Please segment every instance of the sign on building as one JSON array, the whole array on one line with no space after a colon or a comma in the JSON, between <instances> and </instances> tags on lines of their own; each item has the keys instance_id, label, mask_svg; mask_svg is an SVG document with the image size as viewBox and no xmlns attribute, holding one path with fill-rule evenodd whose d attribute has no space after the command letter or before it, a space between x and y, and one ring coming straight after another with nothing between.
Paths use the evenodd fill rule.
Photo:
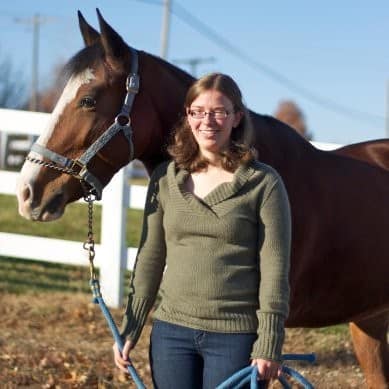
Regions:
<instances>
[{"instance_id":1,"label":"sign on building","mask_svg":"<svg viewBox=\"0 0 389 389\"><path fill-rule=\"evenodd\" d=\"M35 136L9 133L1 133L0 146L0 165L1 169L5 170L16 171L20 170L28 153L30 149L32 144L36 138Z\"/></svg>"}]
</instances>

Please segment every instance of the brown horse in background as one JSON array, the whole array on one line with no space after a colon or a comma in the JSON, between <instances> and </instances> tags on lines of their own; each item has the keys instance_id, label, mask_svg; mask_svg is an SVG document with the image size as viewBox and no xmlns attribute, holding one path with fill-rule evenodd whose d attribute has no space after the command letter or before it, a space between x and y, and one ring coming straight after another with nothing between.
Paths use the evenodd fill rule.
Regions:
<instances>
[{"instance_id":1,"label":"brown horse in background","mask_svg":"<svg viewBox=\"0 0 389 389\"><path fill-rule=\"evenodd\" d=\"M316 149L288 126L273 118L251 112L255 133L255 146L258 150L259 159L277 169L285 183L291 203L293 235L290 278L291 290L290 314L286 325L290 327L317 327L349 322L356 353L370 388L389 388L389 353L386 339L389 321L389 173L378 164L364 145L329 152ZM126 94L125 84L134 56L129 47L98 13L101 33L93 29L79 13L80 26L86 47L74 56L67 65L70 79L54 111L46 132L38 139L38 143L60 155L76 160L110 125L119 111ZM138 50L139 64L140 88L133 105L131 115L133 134L134 157L142 161L150 173L167 156L164 150L172 128L183 113L184 97L194 78L160 59ZM61 217L67 204L84 196L79 181L73 177L27 161L22 169L18 190L19 212L25 217L32 220L49 221ZM130 161L130 149L126 137L120 132L105 145L88 164L88 168L105 186L116 172Z\"/></svg>"}]
</instances>

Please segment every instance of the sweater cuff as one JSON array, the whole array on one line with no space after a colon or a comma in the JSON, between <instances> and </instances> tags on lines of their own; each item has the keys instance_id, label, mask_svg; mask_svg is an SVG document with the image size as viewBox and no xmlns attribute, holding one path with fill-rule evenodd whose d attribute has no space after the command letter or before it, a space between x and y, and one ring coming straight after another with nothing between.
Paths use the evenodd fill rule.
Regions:
<instances>
[{"instance_id":1,"label":"sweater cuff","mask_svg":"<svg viewBox=\"0 0 389 389\"><path fill-rule=\"evenodd\" d=\"M278 314L258 312L258 337L254 344L252 349L251 358L256 359L260 358L262 359L273 360L278 362L282 362L281 354L285 336L284 323L284 317Z\"/></svg>"},{"instance_id":2,"label":"sweater cuff","mask_svg":"<svg viewBox=\"0 0 389 389\"><path fill-rule=\"evenodd\" d=\"M130 340L134 346L135 346L139 338L147 318L149 312L153 305L153 302L148 298L140 298L130 297L128 302L122 322L121 326L120 333L123 339Z\"/></svg>"}]
</instances>

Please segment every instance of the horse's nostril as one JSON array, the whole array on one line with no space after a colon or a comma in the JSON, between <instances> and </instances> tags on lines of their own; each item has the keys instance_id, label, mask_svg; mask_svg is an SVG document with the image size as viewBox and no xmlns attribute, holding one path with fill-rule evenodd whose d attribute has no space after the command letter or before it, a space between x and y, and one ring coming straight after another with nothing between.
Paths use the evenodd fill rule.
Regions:
<instances>
[{"instance_id":1,"label":"horse's nostril","mask_svg":"<svg viewBox=\"0 0 389 389\"><path fill-rule=\"evenodd\" d=\"M64 197L63 193L60 193L55 196L52 199L48 204L46 207L46 211L47 211L50 213L54 213L59 210L57 209L62 205Z\"/></svg>"},{"instance_id":2,"label":"horse's nostril","mask_svg":"<svg viewBox=\"0 0 389 389\"><path fill-rule=\"evenodd\" d=\"M32 194L33 194L31 185L26 185L22 191L22 198L23 202L31 201L32 199Z\"/></svg>"}]
</instances>

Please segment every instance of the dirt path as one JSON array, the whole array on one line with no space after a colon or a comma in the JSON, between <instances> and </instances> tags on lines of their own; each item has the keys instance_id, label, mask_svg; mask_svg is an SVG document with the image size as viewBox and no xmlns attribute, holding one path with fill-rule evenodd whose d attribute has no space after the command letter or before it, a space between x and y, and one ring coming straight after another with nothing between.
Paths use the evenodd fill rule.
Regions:
<instances>
[{"instance_id":1,"label":"dirt path","mask_svg":"<svg viewBox=\"0 0 389 389\"><path fill-rule=\"evenodd\" d=\"M81 294L52 293L47 294L23 295L3 294L0 298L0 380L2 388L130 388L134 387L128 380L126 376L114 368L111 349L113 342L98 307L91 303L88 296ZM363 377L354 357L349 336L346 331L337 327L336 330L307 330L299 329L287 330L287 338L283 352L316 352L318 362L312 366L305 364L289 364L313 383L316 388L363 388ZM151 388L150 375L148 364L148 337L151 325L147 325L132 357L138 371L148 388ZM115 321L120 322L121 311L113 310ZM281 388L276 383L272 388Z\"/></svg>"}]
</instances>

